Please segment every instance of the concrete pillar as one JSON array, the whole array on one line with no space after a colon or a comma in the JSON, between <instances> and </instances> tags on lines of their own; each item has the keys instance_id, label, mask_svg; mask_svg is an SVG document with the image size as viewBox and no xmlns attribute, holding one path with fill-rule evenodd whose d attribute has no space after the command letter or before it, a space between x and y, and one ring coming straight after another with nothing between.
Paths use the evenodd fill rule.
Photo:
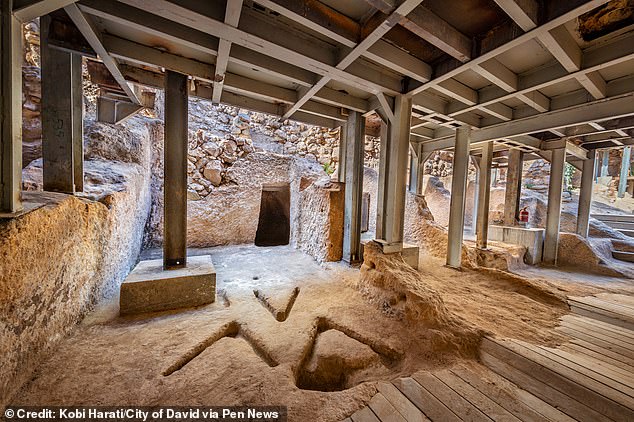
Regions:
<instances>
[{"instance_id":1,"label":"concrete pillar","mask_svg":"<svg viewBox=\"0 0 634 422\"><path fill-rule=\"evenodd\" d=\"M427 160L431 155L433 153L427 152L422 152L422 144L420 145L421 149L419 154L418 169L418 177L417 182L416 193L423 196L424 188L424 184L425 164Z\"/></svg>"},{"instance_id":2,"label":"concrete pillar","mask_svg":"<svg viewBox=\"0 0 634 422\"><path fill-rule=\"evenodd\" d=\"M629 175L630 171L631 151L631 146L626 146L623 150L622 157L619 182L618 189L618 197L623 199L627 186L627 179Z\"/></svg>"},{"instance_id":3,"label":"concrete pillar","mask_svg":"<svg viewBox=\"0 0 634 422\"><path fill-rule=\"evenodd\" d=\"M411 110L411 99L407 99L402 95L397 95L395 99L394 121L387 124L382 124L381 131L381 159L379 181L379 190L377 202L377 229L375 239L383 245L383 253L401 252L403 244L407 173L407 162L409 145Z\"/></svg>"},{"instance_id":4,"label":"concrete pillar","mask_svg":"<svg viewBox=\"0 0 634 422\"><path fill-rule=\"evenodd\" d=\"M576 230L577 234L583 237L588 237L589 225L589 219L592 199L592 195L596 160L596 150L590 150L587 159L583 161L582 175L577 218L577 225Z\"/></svg>"},{"instance_id":5,"label":"concrete pillar","mask_svg":"<svg viewBox=\"0 0 634 422\"><path fill-rule=\"evenodd\" d=\"M558 244L559 236L561 207L563 188L563 181L566 153L566 148L561 148L552 151L551 166L549 184L546 227L543 252L543 260L545 264L556 265L557 261Z\"/></svg>"},{"instance_id":6,"label":"concrete pillar","mask_svg":"<svg viewBox=\"0 0 634 422\"><path fill-rule=\"evenodd\" d=\"M514 148L509 150L506 186L504 212L504 225L509 226L516 226L519 216L519 208L521 192L523 161L523 151Z\"/></svg>"},{"instance_id":7,"label":"concrete pillar","mask_svg":"<svg viewBox=\"0 0 634 422\"><path fill-rule=\"evenodd\" d=\"M363 185L364 144L365 136L365 119L360 112L350 111L345 128L345 143L346 147L345 156L345 179L344 220L343 253L343 260L349 263L355 263L360 261L361 216Z\"/></svg>"},{"instance_id":8,"label":"concrete pillar","mask_svg":"<svg viewBox=\"0 0 634 422\"><path fill-rule=\"evenodd\" d=\"M21 72L22 58L22 40L21 25L12 14L13 0L0 0L0 212L14 213L23 210L21 198L22 146L22 76Z\"/></svg>"},{"instance_id":9,"label":"concrete pillar","mask_svg":"<svg viewBox=\"0 0 634 422\"><path fill-rule=\"evenodd\" d=\"M165 121L164 136L164 269L170 269L186 267L187 202L187 160L188 138L188 76L168 70L165 76L165 106L164 117Z\"/></svg>"},{"instance_id":10,"label":"concrete pillar","mask_svg":"<svg viewBox=\"0 0 634 422\"><path fill-rule=\"evenodd\" d=\"M81 56L64 51L52 48L48 44L48 29L51 19L48 15L41 18L42 104L42 145L43 167L43 190L68 193L72 194L83 189L83 110L82 87L82 65Z\"/></svg>"},{"instance_id":11,"label":"concrete pillar","mask_svg":"<svg viewBox=\"0 0 634 422\"><path fill-rule=\"evenodd\" d=\"M479 204L480 196L480 191L479 187L480 183L480 158L472 155L470 157L471 162L474 166L476 171L475 174L475 180L474 187L473 202L471 224L471 229L470 233L475 234L477 227L477 219L478 217L477 212ZM467 191L468 189L468 181L467 183Z\"/></svg>"},{"instance_id":12,"label":"concrete pillar","mask_svg":"<svg viewBox=\"0 0 634 422\"><path fill-rule=\"evenodd\" d=\"M470 127L462 127L457 129L456 134L454 153L451 196L448 235L447 265L454 268L461 268L461 258L463 237L465 204L469 157L470 137Z\"/></svg>"},{"instance_id":13,"label":"concrete pillar","mask_svg":"<svg viewBox=\"0 0 634 422\"><path fill-rule=\"evenodd\" d=\"M482 157L480 161L479 181L478 186L479 191L478 195L477 220L476 229L477 247L483 249L487 249L488 233L488 224L490 196L492 159L494 142L490 141L482 145Z\"/></svg>"}]
</instances>

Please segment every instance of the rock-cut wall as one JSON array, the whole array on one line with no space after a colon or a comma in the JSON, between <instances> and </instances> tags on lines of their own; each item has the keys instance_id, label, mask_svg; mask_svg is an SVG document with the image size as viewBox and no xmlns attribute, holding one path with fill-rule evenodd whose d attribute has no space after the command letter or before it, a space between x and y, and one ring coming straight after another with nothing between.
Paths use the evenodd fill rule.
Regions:
<instances>
[{"instance_id":1,"label":"rock-cut wall","mask_svg":"<svg viewBox=\"0 0 634 422\"><path fill-rule=\"evenodd\" d=\"M76 196L41 191L41 159L32 162L24 171L24 186L32 191L23 194L27 203L39 203L44 205L18 218L0 220L0 357L0 408L6 405L21 385L28 380L38 364L73 327L80 321L99 299L115 295L119 285L136 263L141 249L144 229L150 208L150 142L161 131L151 120L135 117L123 126L89 124L86 133L85 192Z\"/></svg>"}]
</instances>

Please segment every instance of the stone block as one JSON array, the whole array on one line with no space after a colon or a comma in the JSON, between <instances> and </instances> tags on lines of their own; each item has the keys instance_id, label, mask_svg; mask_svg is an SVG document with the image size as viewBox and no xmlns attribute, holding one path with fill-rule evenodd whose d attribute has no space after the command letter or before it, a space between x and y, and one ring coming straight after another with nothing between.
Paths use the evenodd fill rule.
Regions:
<instances>
[{"instance_id":1,"label":"stone block","mask_svg":"<svg viewBox=\"0 0 634 422\"><path fill-rule=\"evenodd\" d=\"M215 269L209 255L201 256L187 257L187 267L173 270L163 270L163 260L141 261L122 283L120 291L120 315L127 315L170 310L205 305L215 301L216 276Z\"/></svg>"},{"instance_id":2,"label":"stone block","mask_svg":"<svg viewBox=\"0 0 634 422\"><path fill-rule=\"evenodd\" d=\"M524 246L528 249L524 258L524 262L530 265L534 265L542 261L542 255L545 233L545 229L541 228L530 228L503 226L490 225L488 229L488 239L492 241L496 241Z\"/></svg>"}]
</instances>

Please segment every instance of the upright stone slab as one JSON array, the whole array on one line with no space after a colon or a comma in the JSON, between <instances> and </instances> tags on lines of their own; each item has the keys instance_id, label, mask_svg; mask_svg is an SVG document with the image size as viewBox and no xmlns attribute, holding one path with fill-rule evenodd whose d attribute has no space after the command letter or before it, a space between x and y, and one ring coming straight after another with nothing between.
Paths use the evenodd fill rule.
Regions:
<instances>
[{"instance_id":1,"label":"upright stone slab","mask_svg":"<svg viewBox=\"0 0 634 422\"><path fill-rule=\"evenodd\" d=\"M166 271L163 267L163 259L144 261L140 262L121 285L120 294L120 316L171 310L206 305L215 301L216 274L210 255L188 257L187 267Z\"/></svg>"}]
</instances>

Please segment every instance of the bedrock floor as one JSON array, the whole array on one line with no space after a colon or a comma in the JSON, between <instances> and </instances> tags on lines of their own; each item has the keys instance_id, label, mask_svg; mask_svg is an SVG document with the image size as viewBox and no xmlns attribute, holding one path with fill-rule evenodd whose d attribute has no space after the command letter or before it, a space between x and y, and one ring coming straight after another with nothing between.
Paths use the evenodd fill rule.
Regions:
<instances>
[{"instance_id":1,"label":"bedrock floor","mask_svg":"<svg viewBox=\"0 0 634 422\"><path fill-rule=\"evenodd\" d=\"M390 317L368 302L354 286L360 270L341 264L320 265L306 255L288 246L275 247L232 246L189 251L193 254L211 254L218 276L216 303L200 308L123 318L119 317L116 301L105 303L89 315L42 365L13 401L14 405L268 405L288 406L290 421L333 421L342 420L362 408L376 395L379 382L387 382L423 371L442 371L457 365L473 365L478 356L465 356L458 338L447 339L442 332L424 324L401 321ZM495 325L506 329L497 334L517 334L516 338L543 344L564 341L566 336L553 330L566 309L552 304L552 297L543 298L530 289L518 289L515 279L501 279L498 274L428 272L422 271L432 286L481 281L464 292L457 290L441 292L450 309L460 309L458 296L472 294L476 288L482 303L489 301L478 313L496 312ZM144 259L160 257L160 251L146 251ZM485 317L470 322L478 327ZM469 313L456 314L469 321Z\"/></svg>"}]
</instances>

